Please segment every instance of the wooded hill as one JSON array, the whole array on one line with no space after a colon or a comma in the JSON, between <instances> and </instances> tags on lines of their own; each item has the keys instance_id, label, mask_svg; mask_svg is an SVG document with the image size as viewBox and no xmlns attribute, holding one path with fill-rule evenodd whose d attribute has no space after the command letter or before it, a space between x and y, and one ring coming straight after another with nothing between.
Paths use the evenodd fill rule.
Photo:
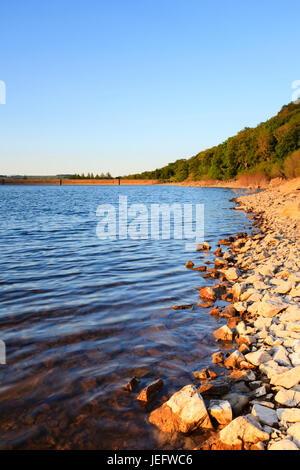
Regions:
<instances>
[{"instance_id":1,"label":"wooded hill","mask_svg":"<svg viewBox=\"0 0 300 470\"><path fill-rule=\"evenodd\" d=\"M207 180L212 179L227 180L246 174L262 174L269 178L282 177L293 177L300 176L300 104L292 103L284 106L277 115L253 128L247 127L234 136L217 146L203 151L188 159L180 159L161 168L153 171L147 171L140 174L129 175L125 178L140 179L156 179L167 181L180 182L186 180Z\"/></svg>"}]
</instances>

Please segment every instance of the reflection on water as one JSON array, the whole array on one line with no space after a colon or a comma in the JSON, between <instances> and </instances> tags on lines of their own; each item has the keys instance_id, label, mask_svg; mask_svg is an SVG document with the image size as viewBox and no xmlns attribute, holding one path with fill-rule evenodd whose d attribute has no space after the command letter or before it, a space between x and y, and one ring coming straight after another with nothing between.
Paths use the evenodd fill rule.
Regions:
<instances>
[{"instance_id":1,"label":"reflection on water","mask_svg":"<svg viewBox=\"0 0 300 470\"><path fill-rule=\"evenodd\" d=\"M12 187L2 186L0 190L1 267L0 274L0 316L1 338L7 346L7 365L0 365L0 423L2 448L117 449L169 448L175 445L184 448L193 448L198 434L172 442L148 423L149 410L142 407L133 394L124 391L122 387L133 375L141 378L141 387L159 377L164 379L164 387L154 406L159 404L182 386L193 381L192 372L209 363L211 353L217 349L212 333L217 321L203 308L197 307L198 293L194 287L211 283L198 272L185 269L185 262L190 258L196 265L213 259L211 253L186 253L184 240L134 240L100 241L96 236L96 207L104 203L117 204L119 195L127 195L129 203L205 203L205 238L215 250L218 239L250 228L250 222L241 211L231 211L230 198L235 195L231 190L207 188L190 188L163 186L120 187ZM195 304L195 309L173 310L170 304Z\"/></svg>"}]
</instances>

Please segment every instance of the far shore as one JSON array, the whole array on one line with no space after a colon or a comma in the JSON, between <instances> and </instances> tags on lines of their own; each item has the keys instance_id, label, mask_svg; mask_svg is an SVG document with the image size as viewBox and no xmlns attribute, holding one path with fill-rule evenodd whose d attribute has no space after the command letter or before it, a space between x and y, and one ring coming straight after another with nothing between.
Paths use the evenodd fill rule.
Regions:
<instances>
[{"instance_id":1,"label":"far shore","mask_svg":"<svg viewBox=\"0 0 300 470\"><path fill-rule=\"evenodd\" d=\"M282 186L282 185L295 180L286 180L279 178L268 180L264 178L260 178L244 177L245 178L234 179L225 181L215 180L202 180L196 181L186 180L182 182L164 182L160 180L151 179L151 180L146 179L144 180L119 178L105 179L79 179L57 178L0 178L0 185L35 185L82 186L88 185L97 186L101 186L112 185L116 186L121 185L161 185L191 187L206 187L217 188L240 189L270 189Z\"/></svg>"}]
</instances>

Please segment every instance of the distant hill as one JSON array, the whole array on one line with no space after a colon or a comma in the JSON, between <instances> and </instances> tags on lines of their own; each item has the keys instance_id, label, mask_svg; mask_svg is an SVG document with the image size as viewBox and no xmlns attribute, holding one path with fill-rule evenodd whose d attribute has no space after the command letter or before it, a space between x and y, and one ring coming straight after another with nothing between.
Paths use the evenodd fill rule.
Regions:
<instances>
[{"instance_id":1,"label":"distant hill","mask_svg":"<svg viewBox=\"0 0 300 470\"><path fill-rule=\"evenodd\" d=\"M300 104L292 103L284 106L277 115L253 128L246 128L219 145L203 151L188 159L180 159L161 168L153 171L147 171L140 174L128 175L127 178L138 179L156 179L167 181L180 182L186 180L201 180L214 179L225 180L235 178L241 175L262 174L269 178L282 177L293 177L300 176Z\"/></svg>"}]
</instances>

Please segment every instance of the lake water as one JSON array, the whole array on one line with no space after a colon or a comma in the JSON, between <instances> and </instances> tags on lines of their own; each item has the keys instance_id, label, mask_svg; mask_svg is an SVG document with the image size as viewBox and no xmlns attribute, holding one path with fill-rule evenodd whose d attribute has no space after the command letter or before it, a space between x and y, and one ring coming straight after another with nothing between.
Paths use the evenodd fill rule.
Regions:
<instances>
[{"instance_id":1,"label":"lake water","mask_svg":"<svg viewBox=\"0 0 300 470\"><path fill-rule=\"evenodd\" d=\"M0 248L1 258L0 281L0 337L6 344L6 365L0 365L0 447L26 449L168 449L175 445L184 448L193 448L194 442L188 437L175 442L156 430L148 421L150 408L146 409L136 400L136 394L124 391L122 387L132 376L139 376L142 387L158 377L164 379L164 387L153 406L157 406L179 388L194 381L192 372L210 363L210 355L217 349L212 333L219 325L206 309L196 306L199 299L196 287L212 284L213 280L203 279L201 273L184 268L186 261L191 260L197 265L213 260L213 253L185 252L185 240L99 240L96 235L97 218L96 211L98 204L117 204L119 195L128 196L128 203L143 203L148 206L153 203L188 203L205 205L205 238L215 250L219 239L239 232L252 230L250 221L243 212L229 209L234 206L228 199L241 193L227 189L177 187L173 186L101 186L62 187L0 186ZM194 304L194 309L175 310L169 306L178 304Z\"/></svg>"}]
</instances>

